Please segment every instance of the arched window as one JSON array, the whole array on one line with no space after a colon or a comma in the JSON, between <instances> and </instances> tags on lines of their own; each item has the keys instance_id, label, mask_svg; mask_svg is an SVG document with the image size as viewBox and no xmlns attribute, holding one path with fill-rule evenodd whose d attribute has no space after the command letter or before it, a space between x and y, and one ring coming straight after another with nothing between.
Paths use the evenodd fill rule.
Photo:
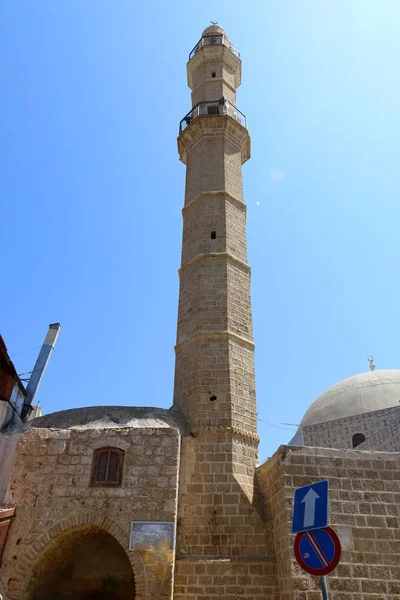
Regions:
<instances>
[{"instance_id":1,"label":"arched window","mask_svg":"<svg viewBox=\"0 0 400 600\"><path fill-rule=\"evenodd\" d=\"M366 440L365 435L361 433L357 433L353 435L352 440L352 447L354 448Z\"/></svg>"},{"instance_id":2,"label":"arched window","mask_svg":"<svg viewBox=\"0 0 400 600\"><path fill-rule=\"evenodd\" d=\"M122 471L124 451L118 448L108 447L96 449L94 452L92 465L91 486L117 486L121 485L122 477Z\"/></svg>"}]
</instances>

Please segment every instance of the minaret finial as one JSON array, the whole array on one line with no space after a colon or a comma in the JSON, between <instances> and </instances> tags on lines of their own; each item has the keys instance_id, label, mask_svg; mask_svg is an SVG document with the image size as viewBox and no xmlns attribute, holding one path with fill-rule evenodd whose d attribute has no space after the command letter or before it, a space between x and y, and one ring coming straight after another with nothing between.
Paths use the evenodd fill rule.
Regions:
<instances>
[{"instance_id":1,"label":"minaret finial","mask_svg":"<svg viewBox=\"0 0 400 600\"><path fill-rule=\"evenodd\" d=\"M211 20L210 23L213 25L218 25L218 21L215 21L215 22Z\"/></svg>"},{"instance_id":2,"label":"minaret finial","mask_svg":"<svg viewBox=\"0 0 400 600\"><path fill-rule=\"evenodd\" d=\"M374 357L373 355L368 355L367 360L368 358L370 370L373 371L375 370Z\"/></svg>"}]
</instances>

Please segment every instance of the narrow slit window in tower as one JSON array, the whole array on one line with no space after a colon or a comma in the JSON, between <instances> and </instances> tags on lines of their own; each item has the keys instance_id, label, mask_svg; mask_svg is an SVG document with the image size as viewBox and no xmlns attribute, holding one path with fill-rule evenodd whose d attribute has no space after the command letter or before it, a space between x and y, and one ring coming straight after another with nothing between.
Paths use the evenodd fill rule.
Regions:
<instances>
[{"instance_id":1,"label":"narrow slit window in tower","mask_svg":"<svg viewBox=\"0 0 400 600\"><path fill-rule=\"evenodd\" d=\"M211 234L211 239L214 240L216 239L216 231L212 231Z\"/></svg>"}]
</instances>

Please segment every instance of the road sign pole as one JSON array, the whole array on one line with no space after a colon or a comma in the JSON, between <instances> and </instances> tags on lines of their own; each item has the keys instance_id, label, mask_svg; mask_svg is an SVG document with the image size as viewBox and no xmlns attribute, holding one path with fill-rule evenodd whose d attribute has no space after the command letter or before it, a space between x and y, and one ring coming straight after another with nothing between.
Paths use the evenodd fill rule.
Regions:
<instances>
[{"instance_id":1,"label":"road sign pole","mask_svg":"<svg viewBox=\"0 0 400 600\"><path fill-rule=\"evenodd\" d=\"M321 582L322 596L323 600L329 600L327 584L327 578L326 576L322 576L321 578Z\"/></svg>"}]
</instances>

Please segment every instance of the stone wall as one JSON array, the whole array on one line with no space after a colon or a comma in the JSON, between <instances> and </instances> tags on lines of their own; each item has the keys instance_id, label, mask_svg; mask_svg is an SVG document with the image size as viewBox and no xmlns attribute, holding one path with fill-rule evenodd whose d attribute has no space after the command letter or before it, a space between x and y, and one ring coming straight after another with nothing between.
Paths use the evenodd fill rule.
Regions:
<instances>
[{"instance_id":1,"label":"stone wall","mask_svg":"<svg viewBox=\"0 0 400 600\"><path fill-rule=\"evenodd\" d=\"M62 533L93 527L99 532L106 532L115 537L127 555L133 568L137 597L165 598L171 595L172 573L169 567L167 577L160 577L150 555L128 551L130 521L176 521L176 516L180 439L178 430L171 428L126 428L100 429L31 429L21 437L17 450L11 480L9 495L16 507L16 516L11 524L3 558L1 577L11 599L30 598L33 592L29 586L42 568L48 568L42 559L50 544L56 544ZM121 487L90 487L93 451L106 445L124 449L123 479Z\"/></svg>"},{"instance_id":2,"label":"stone wall","mask_svg":"<svg viewBox=\"0 0 400 600\"><path fill-rule=\"evenodd\" d=\"M320 600L319 580L309 576L298 567L293 557L293 546L294 536L290 535L294 488L323 479L329 479L330 524L338 533L342 543L342 556L340 564L334 573L328 577L331 600L400 600L400 455L396 453L386 453L287 447L281 447L278 452L258 469L257 473L266 506L267 518L272 520L281 600Z\"/></svg>"},{"instance_id":3,"label":"stone wall","mask_svg":"<svg viewBox=\"0 0 400 600\"><path fill-rule=\"evenodd\" d=\"M240 598L248 600L281 600L276 586L275 565L272 557L246 558L237 557L223 558L198 558L194 560L183 557L177 557L176 567L174 599L181 600L193 599L202 600L236 600Z\"/></svg>"},{"instance_id":4,"label":"stone wall","mask_svg":"<svg viewBox=\"0 0 400 600\"><path fill-rule=\"evenodd\" d=\"M217 115L216 117L199 117L183 131L178 140L181 157L187 164L183 235L182 265L180 271L180 286L176 354L174 405L182 411L192 430L196 432L212 427L231 427L256 436L256 416L254 370L254 351L250 294L250 268L246 262L246 212L243 197L241 164L249 157L249 137L246 129L232 118ZM215 231L215 240L210 236Z\"/></svg>"},{"instance_id":5,"label":"stone wall","mask_svg":"<svg viewBox=\"0 0 400 600\"><path fill-rule=\"evenodd\" d=\"M258 488L254 484L254 465L256 461L258 441L251 437L246 439L228 430L198 432L195 436L183 439L179 496L177 553L174 595L174 600L217 600L222 597L231 600L241 597L255 600L272 599L277 591L271 529L265 526L263 505Z\"/></svg>"},{"instance_id":6,"label":"stone wall","mask_svg":"<svg viewBox=\"0 0 400 600\"><path fill-rule=\"evenodd\" d=\"M0 474L0 506L8 504L6 495L8 487L14 454L18 442L19 436L18 434L11 435L7 434L2 434L0 431L0 459L1 463Z\"/></svg>"}]
</instances>

